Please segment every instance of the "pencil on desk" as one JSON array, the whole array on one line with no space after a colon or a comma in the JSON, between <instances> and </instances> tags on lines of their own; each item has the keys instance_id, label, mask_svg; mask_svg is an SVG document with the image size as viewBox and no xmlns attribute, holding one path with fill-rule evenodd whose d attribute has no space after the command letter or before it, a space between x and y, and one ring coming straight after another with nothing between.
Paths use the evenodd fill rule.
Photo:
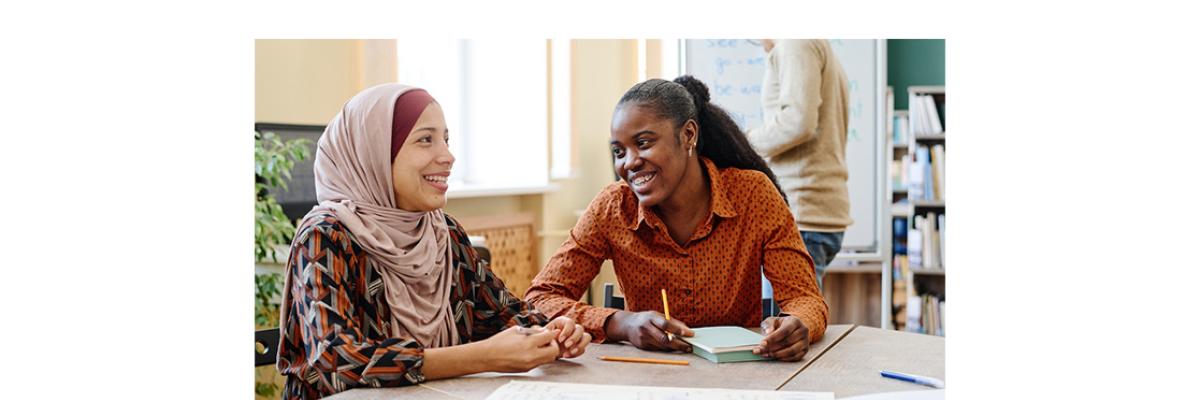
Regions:
<instances>
[{"instance_id":1,"label":"pencil on desk","mask_svg":"<svg viewBox=\"0 0 1200 400\"><path fill-rule=\"evenodd\" d=\"M634 362L641 363L677 365L690 365L690 362L685 360L675 360L657 359L634 357L606 356L600 356L599 359L607 361Z\"/></svg>"}]
</instances>

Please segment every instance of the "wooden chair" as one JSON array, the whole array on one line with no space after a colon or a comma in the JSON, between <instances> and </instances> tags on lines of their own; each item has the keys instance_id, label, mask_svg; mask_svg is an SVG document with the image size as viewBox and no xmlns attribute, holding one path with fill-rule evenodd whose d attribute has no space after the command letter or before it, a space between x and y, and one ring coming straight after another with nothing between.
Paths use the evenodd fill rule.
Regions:
<instances>
[{"instance_id":1,"label":"wooden chair","mask_svg":"<svg viewBox=\"0 0 1200 400\"><path fill-rule=\"evenodd\" d=\"M604 288L603 306L607 308L625 309L625 302L623 296L616 296L614 293L615 285L612 283L605 283ZM763 298L762 301L763 318L765 319L771 316L777 315L781 312L778 306L772 298Z\"/></svg>"}]
</instances>

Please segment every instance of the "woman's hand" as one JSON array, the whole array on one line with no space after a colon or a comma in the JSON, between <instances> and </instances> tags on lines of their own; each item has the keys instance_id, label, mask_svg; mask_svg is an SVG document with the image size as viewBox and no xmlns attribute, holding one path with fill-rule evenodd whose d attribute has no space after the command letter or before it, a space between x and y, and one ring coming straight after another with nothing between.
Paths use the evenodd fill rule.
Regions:
<instances>
[{"instance_id":1,"label":"woman's hand","mask_svg":"<svg viewBox=\"0 0 1200 400\"><path fill-rule=\"evenodd\" d=\"M638 348L648 350L673 351L692 352L691 345L681 340L679 336L691 337L695 334L688 328L686 324L678 320L667 320L662 314L655 311L647 311L635 313L624 311L618 311L611 316L605 325L606 333L612 340L626 340ZM668 333L675 334L674 338L668 338Z\"/></svg>"},{"instance_id":2,"label":"woman's hand","mask_svg":"<svg viewBox=\"0 0 1200 400\"><path fill-rule=\"evenodd\" d=\"M545 328L559 332L556 339L559 346L560 351L559 358L573 358L584 354L586 348L593 338L584 328L569 317L561 316L554 319L547 324Z\"/></svg>"},{"instance_id":3,"label":"woman's hand","mask_svg":"<svg viewBox=\"0 0 1200 400\"><path fill-rule=\"evenodd\" d=\"M526 372L540 365L555 361L559 354L559 346L555 339L559 331L540 327L528 328L513 326L481 342L486 345L483 361L489 364L488 370L499 372Z\"/></svg>"},{"instance_id":4,"label":"woman's hand","mask_svg":"<svg viewBox=\"0 0 1200 400\"><path fill-rule=\"evenodd\" d=\"M809 351L809 330L799 319L793 316L786 316L782 317L769 317L760 324L765 336L764 340L752 351L755 354L783 361L798 361Z\"/></svg>"}]
</instances>

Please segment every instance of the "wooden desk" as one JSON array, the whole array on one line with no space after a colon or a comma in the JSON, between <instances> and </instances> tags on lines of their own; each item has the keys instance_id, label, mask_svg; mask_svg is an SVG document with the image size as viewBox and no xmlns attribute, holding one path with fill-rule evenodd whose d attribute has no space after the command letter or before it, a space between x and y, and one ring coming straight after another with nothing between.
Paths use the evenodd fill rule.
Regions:
<instances>
[{"instance_id":1,"label":"wooden desk","mask_svg":"<svg viewBox=\"0 0 1200 400\"><path fill-rule=\"evenodd\" d=\"M945 379L945 338L929 335L885 330L869 327L857 326L837 344L784 385L780 390L803 391L833 391L836 398L882 392L931 389L927 387L880 376L880 369Z\"/></svg>"},{"instance_id":2,"label":"wooden desk","mask_svg":"<svg viewBox=\"0 0 1200 400\"><path fill-rule=\"evenodd\" d=\"M424 386L417 385L396 388L376 389L355 389L335 394L323 399L338 400L383 400L402 399L425 400L463 400L459 398Z\"/></svg>"},{"instance_id":3,"label":"wooden desk","mask_svg":"<svg viewBox=\"0 0 1200 400\"><path fill-rule=\"evenodd\" d=\"M692 354L653 352L641 350L627 344L596 344L589 346L586 353L578 358L560 360L520 374L482 373L451 379L430 381L414 387L367 389L354 389L337 395L336 399L386 399L408 396L424 399L444 399L435 395L443 395L459 399L484 399L496 389L513 380L533 380L576 383L767 390L774 390L792 379L798 371L851 328L851 325L834 325L828 327L822 340L812 346L805 360L800 362L751 362L716 364ZM683 366L603 361L598 356L642 357L689 361L691 365Z\"/></svg>"}]
</instances>

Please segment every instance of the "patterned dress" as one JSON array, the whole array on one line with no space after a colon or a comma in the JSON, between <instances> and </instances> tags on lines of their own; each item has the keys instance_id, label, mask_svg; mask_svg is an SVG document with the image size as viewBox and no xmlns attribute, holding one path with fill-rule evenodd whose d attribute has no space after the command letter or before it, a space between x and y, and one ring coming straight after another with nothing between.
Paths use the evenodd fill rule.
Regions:
<instances>
[{"instance_id":1,"label":"patterned dress","mask_svg":"<svg viewBox=\"0 0 1200 400\"><path fill-rule=\"evenodd\" d=\"M285 300L281 312L281 339L277 369L288 377L283 398L313 399L358 387L387 387L411 385L425 381L422 372L424 347L411 338L390 337L390 310L384 298L383 281L348 229L331 213L314 215L302 222L292 246L286 269ZM456 220L447 215L452 251L451 271L453 275L450 298L455 323L462 343L483 340L515 324L523 326L543 325L549 321L546 317L510 293L472 248L466 233Z\"/></svg>"}]
</instances>

